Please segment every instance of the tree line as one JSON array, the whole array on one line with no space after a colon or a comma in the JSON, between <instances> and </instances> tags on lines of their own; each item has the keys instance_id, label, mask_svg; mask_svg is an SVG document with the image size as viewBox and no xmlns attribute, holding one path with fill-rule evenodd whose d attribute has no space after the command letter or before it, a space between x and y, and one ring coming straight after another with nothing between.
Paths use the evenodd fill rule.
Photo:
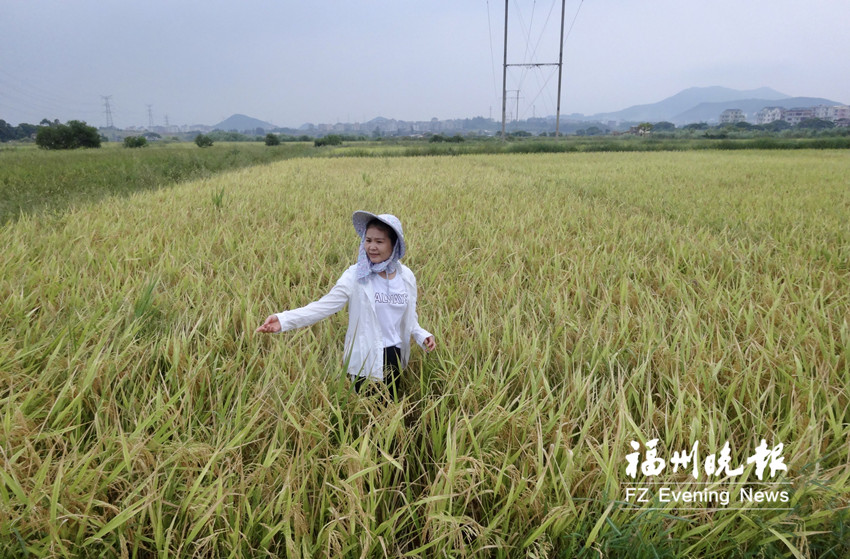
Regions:
<instances>
[{"instance_id":1,"label":"tree line","mask_svg":"<svg viewBox=\"0 0 850 559\"><path fill-rule=\"evenodd\" d=\"M815 118L806 120L795 125L780 120L763 125L755 125L745 122L712 126L706 123L694 123L679 127L669 122L663 121L654 123L644 122L632 127L631 133L639 135L670 139L703 137L713 139L762 137L767 136L788 137L850 136L850 126L836 126L833 122ZM64 125L57 120L44 119L37 125L24 123L14 126L0 119L0 142L34 140L39 147L46 149L72 149L82 147L100 147L101 142L109 141L96 128L89 126L84 122L73 120ZM236 142L265 141L266 145L275 146L282 142L298 142L315 141L316 145L333 145L334 140L349 141L367 140L366 136L355 136L331 134L317 139L307 135L298 136L267 133L266 137L216 130L207 134L193 137L200 147L211 145L213 141ZM561 132L565 136L602 136L623 134L598 123L591 123L589 127ZM429 142L461 142L465 137L458 134L452 137L441 134L425 134ZM125 138L125 147L143 147L150 138L138 137ZM513 139L535 134L524 130L512 130L508 136ZM540 132L539 136L554 136L554 132ZM198 142L199 138L207 143L203 145ZM154 139L158 139L159 135L151 134Z\"/></svg>"},{"instance_id":2,"label":"tree line","mask_svg":"<svg viewBox=\"0 0 850 559\"><path fill-rule=\"evenodd\" d=\"M0 142L29 139L34 137L37 132L39 126L22 122L19 126L13 126L0 118ZM52 124L45 119L41 122L43 123Z\"/></svg>"},{"instance_id":3,"label":"tree line","mask_svg":"<svg viewBox=\"0 0 850 559\"><path fill-rule=\"evenodd\" d=\"M82 147L91 148L98 148L104 139L95 127L89 126L84 121L72 120L65 124L60 123L58 119L51 121L44 119L37 125L22 123L17 126L12 126L4 120L0 120L0 142L5 142L19 140L29 140L33 138L38 146L45 149L73 149Z\"/></svg>"}]
</instances>

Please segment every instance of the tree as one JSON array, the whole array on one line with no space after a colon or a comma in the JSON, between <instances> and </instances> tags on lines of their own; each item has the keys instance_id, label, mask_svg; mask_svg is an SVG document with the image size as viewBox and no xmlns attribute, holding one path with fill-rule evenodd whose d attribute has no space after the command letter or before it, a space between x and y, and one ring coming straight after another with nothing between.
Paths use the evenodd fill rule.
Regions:
<instances>
[{"instance_id":1,"label":"tree","mask_svg":"<svg viewBox=\"0 0 850 559\"><path fill-rule=\"evenodd\" d=\"M672 123L667 121L662 121L654 124L653 129L655 131L671 131L675 130L676 126Z\"/></svg>"},{"instance_id":2,"label":"tree","mask_svg":"<svg viewBox=\"0 0 850 559\"><path fill-rule=\"evenodd\" d=\"M275 146L280 145L281 142L280 137L272 133L268 133L265 137L265 146Z\"/></svg>"},{"instance_id":3,"label":"tree","mask_svg":"<svg viewBox=\"0 0 850 559\"><path fill-rule=\"evenodd\" d=\"M459 143L464 142L465 138L459 134L455 134L454 136L448 137L441 134L435 134L429 138L429 142L434 143L440 142Z\"/></svg>"},{"instance_id":4,"label":"tree","mask_svg":"<svg viewBox=\"0 0 850 559\"><path fill-rule=\"evenodd\" d=\"M84 122L73 120L68 122L74 142L76 147L99 148L101 144L101 137L98 131L95 127L89 126Z\"/></svg>"},{"instance_id":5,"label":"tree","mask_svg":"<svg viewBox=\"0 0 850 559\"><path fill-rule=\"evenodd\" d=\"M333 146L342 144L342 136L334 134L330 134L322 138L316 139L313 144L317 147L328 145Z\"/></svg>"},{"instance_id":6,"label":"tree","mask_svg":"<svg viewBox=\"0 0 850 559\"><path fill-rule=\"evenodd\" d=\"M70 149L69 141L70 141L67 127L61 126L40 127L37 133L36 144L43 149Z\"/></svg>"},{"instance_id":7,"label":"tree","mask_svg":"<svg viewBox=\"0 0 850 559\"><path fill-rule=\"evenodd\" d=\"M36 125L25 123L20 123L17 128L17 139L24 139L35 138L36 134L37 134L38 126Z\"/></svg>"},{"instance_id":8,"label":"tree","mask_svg":"<svg viewBox=\"0 0 850 559\"><path fill-rule=\"evenodd\" d=\"M650 134L653 129L653 124L648 122L644 122L637 126L637 133L642 136Z\"/></svg>"},{"instance_id":9,"label":"tree","mask_svg":"<svg viewBox=\"0 0 850 559\"><path fill-rule=\"evenodd\" d=\"M772 132L778 132L792 128L791 126L787 121L781 120L776 120L769 123L762 125L762 129Z\"/></svg>"},{"instance_id":10,"label":"tree","mask_svg":"<svg viewBox=\"0 0 850 559\"><path fill-rule=\"evenodd\" d=\"M232 142L239 142L256 141L255 137L246 135L235 131L229 131L215 130L206 135L211 141Z\"/></svg>"},{"instance_id":11,"label":"tree","mask_svg":"<svg viewBox=\"0 0 850 559\"><path fill-rule=\"evenodd\" d=\"M817 118L809 118L801 121L797 126L797 128L802 129L808 129L819 130L830 129L834 127L834 123L830 121Z\"/></svg>"},{"instance_id":12,"label":"tree","mask_svg":"<svg viewBox=\"0 0 850 559\"><path fill-rule=\"evenodd\" d=\"M197 146L201 148L210 147L213 145L213 140L209 136L202 134L198 134L195 138L195 142Z\"/></svg>"},{"instance_id":13,"label":"tree","mask_svg":"<svg viewBox=\"0 0 850 559\"><path fill-rule=\"evenodd\" d=\"M56 124L39 127L36 138L36 144L43 149L60 149L93 148L99 148L102 140L96 128L89 126L84 122L73 120L64 125Z\"/></svg>"},{"instance_id":14,"label":"tree","mask_svg":"<svg viewBox=\"0 0 850 559\"><path fill-rule=\"evenodd\" d=\"M125 148L138 148L147 146L147 139L143 136L129 136L124 138L123 144Z\"/></svg>"},{"instance_id":15,"label":"tree","mask_svg":"<svg viewBox=\"0 0 850 559\"><path fill-rule=\"evenodd\" d=\"M15 127L13 127L8 123L4 120L0 119L0 141L4 142L15 139L16 135Z\"/></svg>"}]
</instances>

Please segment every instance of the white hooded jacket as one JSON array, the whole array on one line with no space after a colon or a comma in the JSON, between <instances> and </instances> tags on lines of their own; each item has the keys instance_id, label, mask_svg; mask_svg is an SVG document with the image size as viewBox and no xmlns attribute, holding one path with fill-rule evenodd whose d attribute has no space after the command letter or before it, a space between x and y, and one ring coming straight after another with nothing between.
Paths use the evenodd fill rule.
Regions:
<instances>
[{"instance_id":1,"label":"white hooded jacket","mask_svg":"<svg viewBox=\"0 0 850 559\"><path fill-rule=\"evenodd\" d=\"M355 264L343 273L330 292L320 299L300 308L276 314L280 324L282 332L311 325L341 310L348 304L349 320L345 341L344 360L347 364L348 374L383 380L383 337L375 309L374 296L369 282L357 282ZM409 361L411 336L423 349L425 340L432 334L420 327L416 310L417 292L416 280L412 270L398 262L397 268L409 296L409 303L403 315L401 326L401 360L403 368Z\"/></svg>"}]
</instances>

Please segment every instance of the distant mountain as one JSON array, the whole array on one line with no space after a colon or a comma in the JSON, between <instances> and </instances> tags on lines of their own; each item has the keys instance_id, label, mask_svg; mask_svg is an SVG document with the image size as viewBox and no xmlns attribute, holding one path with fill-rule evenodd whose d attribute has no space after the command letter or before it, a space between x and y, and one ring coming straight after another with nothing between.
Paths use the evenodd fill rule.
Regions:
<instances>
[{"instance_id":1,"label":"distant mountain","mask_svg":"<svg viewBox=\"0 0 850 559\"><path fill-rule=\"evenodd\" d=\"M236 130L237 132L248 131L252 132L258 128L269 130L277 128L275 125L241 114L235 114L225 120L213 126L214 129L229 131Z\"/></svg>"},{"instance_id":2,"label":"distant mountain","mask_svg":"<svg viewBox=\"0 0 850 559\"><path fill-rule=\"evenodd\" d=\"M759 99L768 101L766 105L777 105L777 101L789 99L789 96L769 88L765 87L753 90L737 90L716 86L710 87L695 87L684 90L677 94L656 103L634 106L615 112L597 114L586 118L590 120L647 121L651 122L670 121L680 125L700 121L689 120L685 122L676 119L678 115L685 114L690 110L702 104L718 103L724 104L742 99ZM739 108L737 107L725 107L710 118L716 120L724 108Z\"/></svg>"}]
</instances>

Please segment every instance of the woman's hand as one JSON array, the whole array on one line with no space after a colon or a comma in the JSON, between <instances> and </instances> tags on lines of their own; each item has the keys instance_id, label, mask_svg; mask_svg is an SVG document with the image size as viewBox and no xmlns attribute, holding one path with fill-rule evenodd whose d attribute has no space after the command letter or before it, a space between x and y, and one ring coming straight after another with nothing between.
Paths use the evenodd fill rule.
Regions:
<instances>
[{"instance_id":1,"label":"woman's hand","mask_svg":"<svg viewBox=\"0 0 850 559\"><path fill-rule=\"evenodd\" d=\"M424 345L427 352L433 351L436 347L436 343L435 338L433 335L428 337L424 340Z\"/></svg>"},{"instance_id":2,"label":"woman's hand","mask_svg":"<svg viewBox=\"0 0 850 559\"><path fill-rule=\"evenodd\" d=\"M255 333L275 333L281 331L281 326L279 320L276 315L271 315L266 318L264 323L255 330Z\"/></svg>"}]
</instances>

